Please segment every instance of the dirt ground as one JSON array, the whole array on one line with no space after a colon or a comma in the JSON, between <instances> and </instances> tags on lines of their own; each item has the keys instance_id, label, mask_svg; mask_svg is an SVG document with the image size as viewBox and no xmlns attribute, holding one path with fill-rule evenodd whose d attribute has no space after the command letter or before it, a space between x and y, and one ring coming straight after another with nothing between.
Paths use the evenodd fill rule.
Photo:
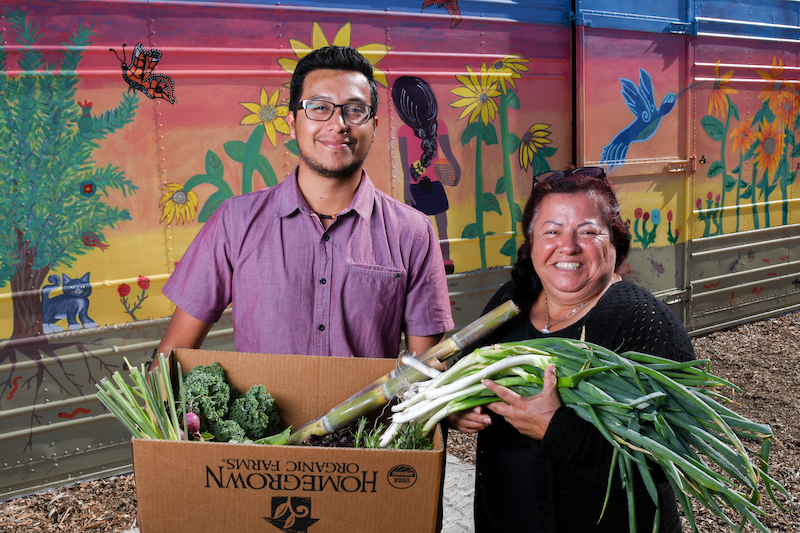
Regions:
<instances>
[{"instance_id":1,"label":"dirt ground","mask_svg":"<svg viewBox=\"0 0 800 533\"><path fill-rule=\"evenodd\" d=\"M770 460L770 473L796 497L800 494L800 360L797 353L800 346L800 314L792 314L693 339L697 357L711 359L711 372L736 384L743 390L726 392L737 404L733 409L755 421L770 424L776 436ZM122 475L44 492L27 497L0 503L0 533L54 532L123 532L133 527L136 502L135 488L132 475ZM777 512L772 503L765 503L762 507L774 515L761 518L771 533L800 533L800 513L796 510L789 514ZM448 452L474 464L474 437L451 434ZM733 531L728 525L696 505L694 510L699 530L705 533ZM749 524L744 531L751 532L758 531ZM684 531L689 532L692 528L685 526Z\"/></svg>"}]
</instances>

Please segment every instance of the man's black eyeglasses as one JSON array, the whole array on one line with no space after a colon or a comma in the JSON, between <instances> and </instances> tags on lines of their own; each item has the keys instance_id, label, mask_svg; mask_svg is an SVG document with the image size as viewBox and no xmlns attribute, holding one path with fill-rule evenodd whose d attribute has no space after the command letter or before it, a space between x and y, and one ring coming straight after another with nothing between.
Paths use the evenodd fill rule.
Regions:
<instances>
[{"instance_id":1,"label":"man's black eyeglasses","mask_svg":"<svg viewBox=\"0 0 800 533\"><path fill-rule=\"evenodd\" d=\"M304 100L299 102L299 107L303 108L308 119L315 121L327 121L332 117L337 107L342 109L342 116L345 122L354 125L366 124L373 115L374 111L370 105L356 103L336 104L322 100Z\"/></svg>"},{"instance_id":2,"label":"man's black eyeglasses","mask_svg":"<svg viewBox=\"0 0 800 533\"><path fill-rule=\"evenodd\" d=\"M606 176L604 169L597 167L581 167L572 170L564 171L548 171L534 176L533 183L534 188L538 184L553 182L569 176L580 176L599 179L605 178Z\"/></svg>"}]
</instances>

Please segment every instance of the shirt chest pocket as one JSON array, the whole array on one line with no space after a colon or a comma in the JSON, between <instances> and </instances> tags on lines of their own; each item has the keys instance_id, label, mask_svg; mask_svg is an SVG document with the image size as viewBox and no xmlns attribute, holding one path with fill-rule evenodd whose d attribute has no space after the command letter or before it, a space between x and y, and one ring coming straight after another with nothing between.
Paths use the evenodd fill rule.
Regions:
<instances>
[{"instance_id":1,"label":"shirt chest pocket","mask_svg":"<svg viewBox=\"0 0 800 533\"><path fill-rule=\"evenodd\" d=\"M343 298L344 314L351 316L358 315L380 323L393 322L401 319L405 303L405 295L406 277L404 271L394 268L374 265L356 264L351 264L348 270L343 290Z\"/></svg>"}]
</instances>

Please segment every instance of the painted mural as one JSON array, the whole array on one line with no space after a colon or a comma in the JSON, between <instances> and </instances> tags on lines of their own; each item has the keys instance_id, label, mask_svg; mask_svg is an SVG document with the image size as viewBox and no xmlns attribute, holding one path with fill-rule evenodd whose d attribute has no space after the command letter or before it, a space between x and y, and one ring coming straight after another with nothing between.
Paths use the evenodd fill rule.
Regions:
<instances>
[{"instance_id":1,"label":"painted mural","mask_svg":"<svg viewBox=\"0 0 800 533\"><path fill-rule=\"evenodd\" d=\"M159 21L169 39L148 38L147 31L131 24L129 16L98 5L91 22L76 21L60 6L45 3L28 12L24 5L3 7L8 23L4 39L17 44L2 51L2 148L7 167L0 177L3 189L3 228L0 353L0 407L35 406L12 424L28 434L19 444L29 454L48 447L37 435L41 427L98 415L103 409L91 399L93 383L121 366L121 361L93 355L113 346L136 345L138 335L157 340L163 325L125 331L121 340L112 328L170 316L172 307L159 290L200 227L227 198L277 184L295 168L297 150L286 123L289 78L299 60L311 50L330 44L353 45L373 64L379 87L379 130L366 167L377 186L430 216L440 240L448 274L511 264L516 257L521 210L535 173L568 163L565 158L553 164L559 145L569 143L570 129L559 121L570 100L555 90L550 98L529 90L536 76L527 76L535 61L518 54L494 54L494 60L449 63L455 73L442 77L439 65L419 68L401 52L437 49L447 38L419 39L424 29L409 23L387 41L385 30L353 17L298 18L285 24L277 14L269 25L284 26L277 47L226 59L231 64L225 75L207 76L187 49L201 33L209 46L244 50L264 29L246 18L230 21L238 28L228 36L202 30L213 21L213 9L200 13L193 28L167 17ZM472 57L473 41L462 34L454 46L455 57ZM37 406L52 398L73 406L57 413ZM565 54L568 32L553 28L561 43L547 53ZM562 61L555 89L568 81L568 63ZM461 281L461 287L477 288L483 281ZM481 30L499 31L499 26L485 25ZM52 45L68 40L67 50ZM76 356L83 369L75 372Z\"/></svg>"},{"instance_id":2,"label":"painted mural","mask_svg":"<svg viewBox=\"0 0 800 533\"><path fill-rule=\"evenodd\" d=\"M795 183L800 163L800 145L795 136L800 126L800 88L797 80L789 79L792 70L785 67L783 58L772 56L771 67L756 70L762 80L756 98L733 80L734 69L723 71L718 59L714 67L714 81L708 96L708 113L700 121L703 131L717 148L702 156L707 159L706 176L721 182L703 198L695 199L703 237L738 231L746 226L755 229L789 224L790 203L793 197L789 188ZM723 227L723 212L726 207L736 207L724 220L730 220L729 228ZM748 112L742 113L734 100L744 100ZM743 216L751 219L743 224Z\"/></svg>"},{"instance_id":3,"label":"painted mural","mask_svg":"<svg viewBox=\"0 0 800 533\"><path fill-rule=\"evenodd\" d=\"M378 129L365 169L378 188L428 215L439 237L457 319L464 326L485 305L486 294L516 259L523 207L536 174L574 164L604 166L619 193L623 218L630 226L634 251L624 268L652 291L682 288L682 253L688 240L798 223L798 201L800 72L794 52L756 46L743 66L739 44L714 43L696 47L693 65L687 54L687 36L585 27L576 43L568 17L544 24L533 14L555 12L534 4L459 4L456 0L424 0L389 11L325 11L312 0L289 7L248 2L227 4L223 14L217 3L77 2L4 2L0 58L0 362L0 417L15 437L0 444L0 451L24 452L37 459L67 453L44 436L46 429L99 416L103 407L93 399L94 383L122 365L122 351L131 350L143 361L153 350L173 309L160 290L199 229L227 198L279 184L297 165L297 147L286 124L289 79L300 57L329 44L354 46L372 63L379 86ZM738 273L748 264L787 262L789 256L743 251L713 267ZM516 10L484 17L481 10Z\"/></svg>"}]
</instances>

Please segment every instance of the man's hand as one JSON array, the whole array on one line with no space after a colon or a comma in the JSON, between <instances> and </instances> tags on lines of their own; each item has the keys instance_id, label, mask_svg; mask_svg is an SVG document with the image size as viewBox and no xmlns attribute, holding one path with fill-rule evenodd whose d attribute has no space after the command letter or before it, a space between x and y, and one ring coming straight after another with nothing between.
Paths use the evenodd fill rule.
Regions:
<instances>
[{"instance_id":1,"label":"man's hand","mask_svg":"<svg viewBox=\"0 0 800 533\"><path fill-rule=\"evenodd\" d=\"M522 434L541 441L556 410L562 405L557 390L557 379L554 365L549 365L545 372L542 393L529 397L524 397L507 388L501 386L490 380L482 380L483 384L503 401L486 405L491 410L502 417Z\"/></svg>"}]
</instances>

